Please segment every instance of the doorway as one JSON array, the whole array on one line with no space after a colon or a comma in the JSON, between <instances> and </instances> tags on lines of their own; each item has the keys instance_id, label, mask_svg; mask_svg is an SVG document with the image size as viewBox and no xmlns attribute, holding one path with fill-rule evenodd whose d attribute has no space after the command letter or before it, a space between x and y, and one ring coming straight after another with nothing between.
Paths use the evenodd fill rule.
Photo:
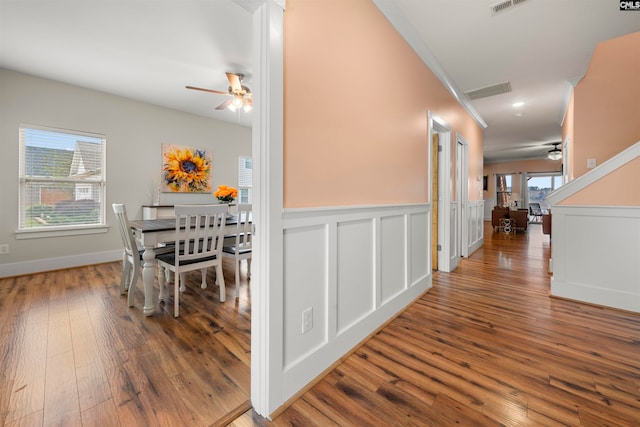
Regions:
<instances>
[{"instance_id":1,"label":"doorway","mask_svg":"<svg viewBox=\"0 0 640 427\"><path fill-rule=\"evenodd\" d=\"M455 254L456 236L452 232L452 223L457 225L457 221L452 221L454 210L452 208L453 178L452 174L453 170L451 158L451 128L447 123L428 111L428 130L430 145L430 165L437 161L437 184L432 177L432 187L436 186L435 190L430 188L431 194L429 198L432 202L432 227L436 227L437 235L432 235L432 246L435 250L437 258L437 269L440 271L451 272L457 265ZM437 144L433 141L437 137ZM437 205L433 204L434 198Z\"/></svg>"},{"instance_id":2,"label":"doorway","mask_svg":"<svg viewBox=\"0 0 640 427\"><path fill-rule=\"evenodd\" d=\"M431 194L432 216L432 270L438 270L438 199L439 195L438 188L438 172L439 134L433 133L431 140L431 152L433 153L431 163Z\"/></svg>"},{"instance_id":3,"label":"doorway","mask_svg":"<svg viewBox=\"0 0 640 427\"><path fill-rule=\"evenodd\" d=\"M464 257L468 257L469 251L468 208L468 177L469 173L468 164L468 145L465 139L457 134L456 155L456 197L458 209L458 213L456 217L457 224L456 228L459 230L457 242L458 251L456 252L459 258Z\"/></svg>"}]
</instances>

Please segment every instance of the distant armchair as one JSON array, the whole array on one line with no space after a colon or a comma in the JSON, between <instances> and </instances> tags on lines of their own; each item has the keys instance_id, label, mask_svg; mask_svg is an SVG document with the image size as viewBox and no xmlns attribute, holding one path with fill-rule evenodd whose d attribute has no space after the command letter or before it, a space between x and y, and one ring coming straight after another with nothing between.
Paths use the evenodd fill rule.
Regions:
<instances>
[{"instance_id":1,"label":"distant armchair","mask_svg":"<svg viewBox=\"0 0 640 427\"><path fill-rule=\"evenodd\" d=\"M526 209L511 210L508 208L498 207L496 206L492 211L492 226L495 228L500 226L500 218L510 218L515 219L517 229L527 230L528 222L528 210Z\"/></svg>"},{"instance_id":2,"label":"distant armchair","mask_svg":"<svg viewBox=\"0 0 640 427\"><path fill-rule=\"evenodd\" d=\"M546 214L542 214L542 228L543 234L549 235L551 238L552 218L550 213Z\"/></svg>"}]
</instances>

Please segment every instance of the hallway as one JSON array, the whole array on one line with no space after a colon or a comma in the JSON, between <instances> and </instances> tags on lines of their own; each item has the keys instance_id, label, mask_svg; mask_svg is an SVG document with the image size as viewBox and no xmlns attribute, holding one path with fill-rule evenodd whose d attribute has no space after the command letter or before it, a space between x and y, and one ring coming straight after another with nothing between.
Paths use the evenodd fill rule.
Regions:
<instances>
[{"instance_id":1,"label":"hallway","mask_svg":"<svg viewBox=\"0 0 640 427\"><path fill-rule=\"evenodd\" d=\"M640 343L640 315L553 298L549 297L548 259L550 254L549 236L543 235L539 224L532 224L527 232L508 235L496 232L485 221L485 245L462 262L454 273L434 273L433 288L359 348L285 410L271 423L248 412L231 424L235 426L334 425L348 426L415 425L424 426L479 425L483 426L636 425L640 419L640 368L637 357Z\"/></svg>"}]
</instances>

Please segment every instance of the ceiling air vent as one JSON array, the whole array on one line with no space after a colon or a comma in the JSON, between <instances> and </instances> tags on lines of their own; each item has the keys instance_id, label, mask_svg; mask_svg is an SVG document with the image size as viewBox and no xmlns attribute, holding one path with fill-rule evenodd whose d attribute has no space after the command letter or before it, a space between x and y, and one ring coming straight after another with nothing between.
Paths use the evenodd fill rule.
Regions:
<instances>
[{"instance_id":1,"label":"ceiling air vent","mask_svg":"<svg viewBox=\"0 0 640 427\"><path fill-rule=\"evenodd\" d=\"M465 92L471 101L472 100L488 97L500 94L505 93L511 92L511 87L510 82L501 83Z\"/></svg>"},{"instance_id":2,"label":"ceiling air vent","mask_svg":"<svg viewBox=\"0 0 640 427\"><path fill-rule=\"evenodd\" d=\"M524 3L529 0L506 0L494 4L490 6L492 15L497 15L495 14L501 13L513 7Z\"/></svg>"}]
</instances>

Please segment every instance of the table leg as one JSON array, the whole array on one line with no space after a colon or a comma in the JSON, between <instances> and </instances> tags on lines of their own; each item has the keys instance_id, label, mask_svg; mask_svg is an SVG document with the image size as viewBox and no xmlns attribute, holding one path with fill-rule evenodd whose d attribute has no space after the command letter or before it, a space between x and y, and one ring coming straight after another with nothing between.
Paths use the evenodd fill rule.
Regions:
<instances>
[{"instance_id":1,"label":"table leg","mask_svg":"<svg viewBox=\"0 0 640 427\"><path fill-rule=\"evenodd\" d=\"M155 254L153 246L146 246L143 255L143 269L142 273L144 289L144 294L145 298L143 312L145 316L149 316L153 315L155 307L153 295L153 291L155 276L155 267L156 263Z\"/></svg>"},{"instance_id":2,"label":"table leg","mask_svg":"<svg viewBox=\"0 0 640 427\"><path fill-rule=\"evenodd\" d=\"M168 269L160 268L158 270L158 274L159 294L158 301L165 301L166 303L167 297L167 288L166 290L167 285L170 281L170 272Z\"/></svg>"}]
</instances>

